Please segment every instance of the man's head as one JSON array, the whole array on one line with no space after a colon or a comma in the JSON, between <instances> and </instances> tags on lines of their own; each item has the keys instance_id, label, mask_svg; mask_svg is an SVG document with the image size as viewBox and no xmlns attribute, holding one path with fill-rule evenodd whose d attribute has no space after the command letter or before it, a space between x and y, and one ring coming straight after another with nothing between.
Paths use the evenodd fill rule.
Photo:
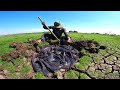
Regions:
<instances>
[{"instance_id":1,"label":"man's head","mask_svg":"<svg viewBox=\"0 0 120 90\"><path fill-rule=\"evenodd\" d=\"M63 28L62 24L58 21L56 21L55 23L54 21L54 26L52 27L57 28Z\"/></svg>"}]
</instances>

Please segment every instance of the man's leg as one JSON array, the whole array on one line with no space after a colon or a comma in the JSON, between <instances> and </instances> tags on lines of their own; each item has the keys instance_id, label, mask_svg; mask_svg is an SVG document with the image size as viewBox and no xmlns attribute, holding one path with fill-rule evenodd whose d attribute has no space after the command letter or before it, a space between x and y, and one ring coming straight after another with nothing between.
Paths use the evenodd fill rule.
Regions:
<instances>
[{"instance_id":1,"label":"man's leg","mask_svg":"<svg viewBox=\"0 0 120 90\"><path fill-rule=\"evenodd\" d=\"M36 40L36 43L41 43L42 41L43 40L40 39Z\"/></svg>"},{"instance_id":2,"label":"man's leg","mask_svg":"<svg viewBox=\"0 0 120 90\"><path fill-rule=\"evenodd\" d=\"M53 35L51 34L43 34L45 35L41 35L43 36L39 39L35 41L34 46L37 46L39 43L44 42L45 42L47 38L52 39L53 37Z\"/></svg>"}]
</instances>

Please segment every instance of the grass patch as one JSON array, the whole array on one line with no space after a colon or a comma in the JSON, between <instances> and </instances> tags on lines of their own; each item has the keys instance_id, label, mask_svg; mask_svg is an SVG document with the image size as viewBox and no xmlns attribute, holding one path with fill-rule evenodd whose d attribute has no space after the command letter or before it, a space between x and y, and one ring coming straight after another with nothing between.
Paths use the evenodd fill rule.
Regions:
<instances>
[{"instance_id":1,"label":"grass patch","mask_svg":"<svg viewBox=\"0 0 120 90\"><path fill-rule=\"evenodd\" d=\"M104 75L101 71L98 71L98 77L101 79L103 79Z\"/></svg>"},{"instance_id":2,"label":"grass patch","mask_svg":"<svg viewBox=\"0 0 120 90\"><path fill-rule=\"evenodd\" d=\"M79 73L75 71L71 70L69 70L66 74L66 79L78 79L78 77Z\"/></svg>"},{"instance_id":3,"label":"grass patch","mask_svg":"<svg viewBox=\"0 0 120 90\"><path fill-rule=\"evenodd\" d=\"M44 79L44 74L42 73L37 72L35 75L35 79Z\"/></svg>"},{"instance_id":4,"label":"grass patch","mask_svg":"<svg viewBox=\"0 0 120 90\"><path fill-rule=\"evenodd\" d=\"M85 74L81 73L80 76L81 79L89 79L89 77Z\"/></svg>"},{"instance_id":5,"label":"grass patch","mask_svg":"<svg viewBox=\"0 0 120 90\"><path fill-rule=\"evenodd\" d=\"M81 69L86 70L88 66L89 66L91 62L91 58L87 56L82 56L84 57L80 58L80 63L78 64L76 64L76 68L77 68Z\"/></svg>"}]
</instances>

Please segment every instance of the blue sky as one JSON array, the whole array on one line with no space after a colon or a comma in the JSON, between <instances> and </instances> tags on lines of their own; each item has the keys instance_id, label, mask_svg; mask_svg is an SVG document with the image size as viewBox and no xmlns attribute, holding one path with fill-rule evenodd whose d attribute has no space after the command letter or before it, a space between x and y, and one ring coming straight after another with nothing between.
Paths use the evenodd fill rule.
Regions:
<instances>
[{"instance_id":1,"label":"blue sky","mask_svg":"<svg viewBox=\"0 0 120 90\"><path fill-rule=\"evenodd\" d=\"M59 21L63 24L67 31L73 30L73 31L75 30L82 33L89 33L93 32L100 33L119 34L120 34L120 11L0 11L0 35L12 34L19 33L27 33L48 31L44 29L43 29L41 24L38 18L37 18L38 16L42 18L46 23L49 27L49 25L53 25L54 21Z\"/></svg>"}]
</instances>

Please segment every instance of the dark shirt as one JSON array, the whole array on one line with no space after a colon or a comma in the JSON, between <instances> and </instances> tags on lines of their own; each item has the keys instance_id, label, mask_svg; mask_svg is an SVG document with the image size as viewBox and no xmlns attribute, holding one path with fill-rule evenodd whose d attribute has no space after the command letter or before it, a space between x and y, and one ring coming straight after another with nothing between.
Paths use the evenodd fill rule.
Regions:
<instances>
[{"instance_id":1,"label":"dark shirt","mask_svg":"<svg viewBox=\"0 0 120 90\"><path fill-rule=\"evenodd\" d=\"M59 39L62 35L63 32L65 36L68 40L68 35L65 28L60 28L60 29L52 27L54 26L49 26L48 25L49 29L53 29L53 32ZM46 29L48 28L43 26L44 29Z\"/></svg>"}]
</instances>

